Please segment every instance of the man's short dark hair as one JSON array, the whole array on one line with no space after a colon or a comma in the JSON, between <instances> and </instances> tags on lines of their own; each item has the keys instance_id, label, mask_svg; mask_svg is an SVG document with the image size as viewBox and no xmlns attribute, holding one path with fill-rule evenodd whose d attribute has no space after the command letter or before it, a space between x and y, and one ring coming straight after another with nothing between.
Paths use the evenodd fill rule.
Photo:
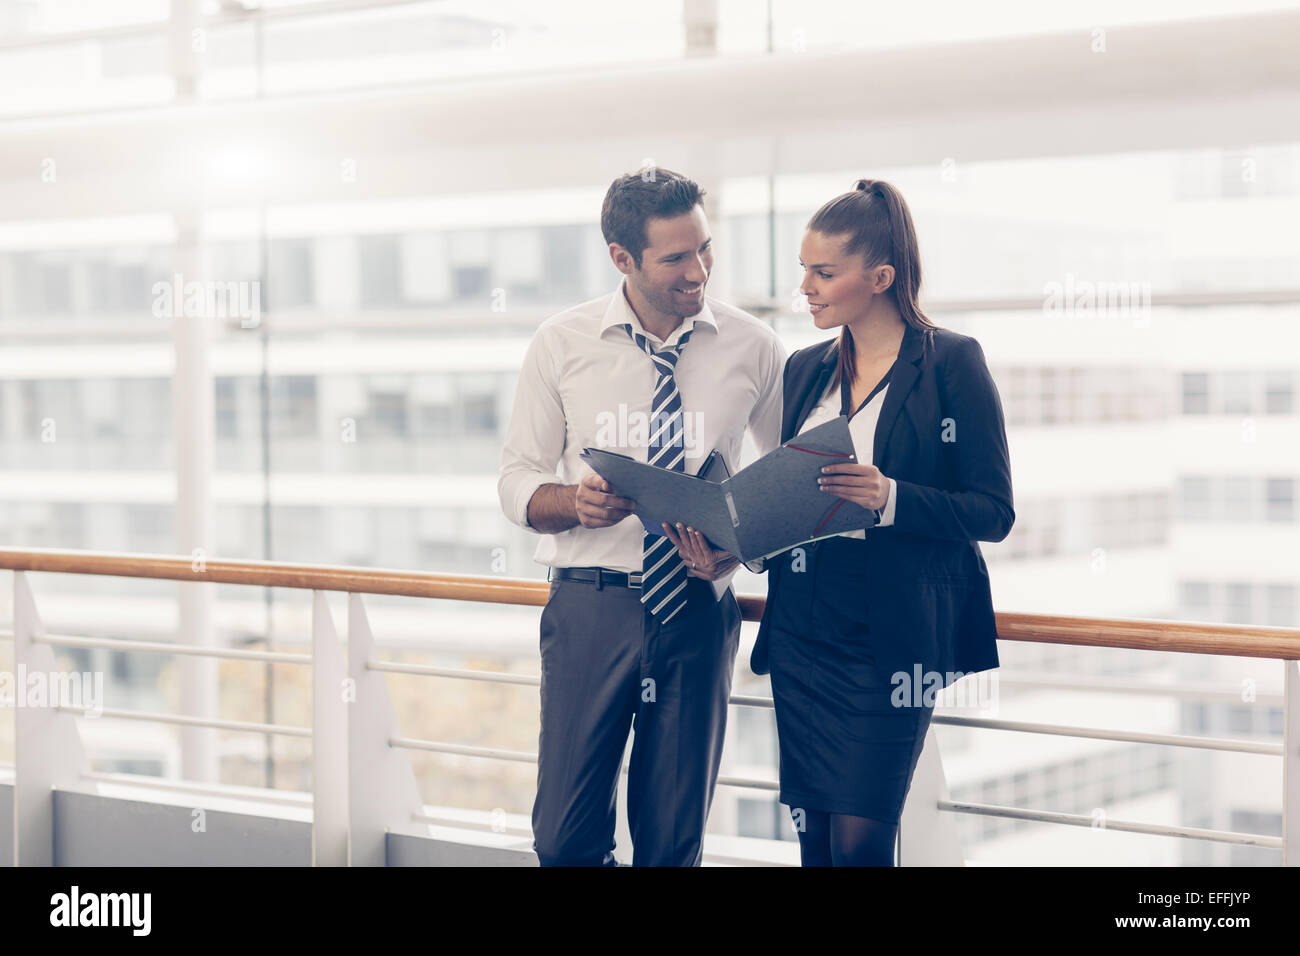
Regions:
<instances>
[{"instance_id":1,"label":"man's short dark hair","mask_svg":"<svg viewBox=\"0 0 1300 956\"><path fill-rule=\"evenodd\" d=\"M602 207L601 226L606 242L620 244L632 255L637 268L641 268L641 256L648 244L647 223L652 218L669 218L688 213L703 200L705 193L694 181L676 172L659 167L647 167L618 177L608 188Z\"/></svg>"}]
</instances>

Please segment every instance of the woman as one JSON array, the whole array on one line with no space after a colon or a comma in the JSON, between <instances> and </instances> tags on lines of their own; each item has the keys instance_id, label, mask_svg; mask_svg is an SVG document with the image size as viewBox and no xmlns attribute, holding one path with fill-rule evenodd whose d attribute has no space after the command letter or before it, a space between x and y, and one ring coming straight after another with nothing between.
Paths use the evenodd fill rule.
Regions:
<instances>
[{"instance_id":1,"label":"woman","mask_svg":"<svg viewBox=\"0 0 1300 956\"><path fill-rule=\"evenodd\" d=\"M809 221L801 248L802 286L816 328L841 330L837 337L794 353L785 367L782 442L842 414L848 416L857 462L823 468L822 491L881 512L877 526L806 544L768 558L769 595L751 661L755 674L770 671L780 751L780 800L793 810L804 865L892 865L899 819L931 718L934 692L962 675L999 666L988 573L977 543L1005 539L1014 521L1009 461L1001 403L977 340L935 326L919 309L920 262L913 220L901 195L887 182L859 179L854 189L826 203ZM717 564L717 555L696 532L675 536L686 560L705 576Z\"/></svg>"}]
</instances>

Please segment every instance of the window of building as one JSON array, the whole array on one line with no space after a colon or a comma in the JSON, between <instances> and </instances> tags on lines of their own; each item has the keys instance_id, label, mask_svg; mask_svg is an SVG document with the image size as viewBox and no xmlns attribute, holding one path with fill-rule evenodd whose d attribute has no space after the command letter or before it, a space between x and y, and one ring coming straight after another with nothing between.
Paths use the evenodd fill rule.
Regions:
<instances>
[{"instance_id":1,"label":"window of building","mask_svg":"<svg viewBox=\"0 0 1300 956\"><path fill-rule=\"evenodd\" d=\"M1226 519L1234 521L1249 521L1255 518L1256 493L1253 479L1245 476L1229 476L1223 480L1224 503L1223 513Z\"/></svg>"},{"instance_id":2,"label":"window of building","mask_svg":"<svg viewBox=\"0 0 1300 956\"><path fill-rule=\"evenodd\" d=\"M1267 626L1294 627L1297 619L1296 610L1297 586L1290 584L1268 584L1265 589L1266 597L1265 623Z\"/></svg>"},{"instance_id":3,"label":"window of building","mask_svg":"<svg viewBox=\"0 0 1300 956\"><path fill-rule=\"evenodd\" d=\"M764 799L740 797L736 800L737 818L737 832L739 836L767 839L797 840L790 814L785 808L773 799Z\"/></svg>"},{"instance_id":4,"label":"window of building","mask_svg":"<svg viewBox=\"0 0 1300 956\"><path fill-rule=\"evenodd\" d=\"M215 433L216 439L233 439L237 437L238 413L236 402L235 381L233 377L219 376L214 379L214 401Z\"/></svg>"},{"instance_id":5,"label":"window of building","mask_svg":"<svg viewBox=\"0 0 1300 956\"><path fill-rule=\"evenodd\" d=\"M407 390L404 384L395 376L383 376L372 379L368 384L368 420L377 435L404 436L408 435L408 413Z\"/></svg>"},{"instance_id":6,"label":"window of building","mask_svg":"<svg viewBox=\"0 0 1300 956\"><path fill-rule=\"evenodd\" d=\"M1209 377L1207 372L1185 372L1182 376L1182 414L1207 414L1209 410Z\"/></svg>"},{"instance_id":7,"label":"window of building","mask_svg":"<svg viewBox=\"0 0 1300 956\"><path fill-rule=\"evenodd\" d=\"M317 384L315 376L305 375L277 376L271 380L271 407L272 433L278 437L313 437L318 433L317 416Z\"/></svg>"},{"instance_id":8,"label":"window of building","mask_svg":"<svg viewBox=\"0 0 1300 956\"><path fill-rule=\"evenodd\" d=\"M267 288L261 292L261 308L268 310L282 310L292 308L305 308L314 305L314 293L312 244L309 239L302 238L275 239L269 243Z\"/></svg>"},{"instance_id":9,"label":"window of building","mask_svg":"<svg viewBox=\"0 0 1300 956\"><path fill-rule=\"evenodd\" d=\"M1288 477L1269 477L1265 481L1266 490L1265 511L1266 519L1271 522L1291 522L1295 520L1295 509L1294 505L1295 491L1295 480Z\"/></svg>"},{"instance_id":10,"label":"window of building","mask_svg":"<svg viewBox=\"0 0 1300 956\"><path fill-rule=\"evenodd\" d=\"M1192 734L1201 735L1206 734L1209 730L1207 707L1206 703L1184 703L1184 709L1186 729Z\"/></svg>"},{"instance_id":11,"label":"window of building","mask_svg":"<svg viewBox=\"0 0 1300 956\"><path fill-rule=\"evenodd\" d=\"M362 235L357 238L359 256L361 303L364 307L378 308L398 306L402 301L402 289L400 273L400 253L398 237L394 235Z\"/></svg>"},{"instance_id":12,"label":"window of building","mask_svg":"<svg viewBox=\"0 0 1300 956\"><path fill-rule=\"evenodd\" d=\"M1210 499L1210 478L1202 476L1183 476L1180 480L1180 491L1181 517L1185 520L1206 520L1211 516Z\"/></svg>"},{"instance_id":13,"label":"window of building","mask_svg":"<svg viewBox=\"0 0 1300 956\"><path fill-rule=\"evenodd\" d=\"M1202 580L1182 580L1178 585L1180 616L1192 620L1208 621L1213 619L1212 592L1212 583Z\"/></svg>"},{"instance_id":14,"label":"window of building","mask_svg":"<svg viewBox=\"0 0 1300 956\"><path fill-rule=\"evenodd\" d=\"M1229 371L1222 374L1223 404L1222 411L1227 414L1250 414L1252 410L1252 398L1251 377L1250 373L1243 371Z\"/></svg>"},{"instance_id":15,"label":"window of building","mask_svg":"<svg viewBox=\"0 0 1300 956\"><path fill-rule=\"evenodd\" d=\"M1271 371L1265 374L1265 405L1264 410L1266 414L1286 415L1294 413L1294 374L1288 371Z\"/></svg>"},{"instance_id":16,"label":"window of building","mask_svg":"<svg viewBox=\"0 0 1300 956\"><path fill-rule=\"evenodd\" d=\"M1225 598L1224 613L1226 623L1245 624L1250 624L1254 623L1252 586L1246 582L1229 582L1224 589Z\"/></svg>"}]
</instances>

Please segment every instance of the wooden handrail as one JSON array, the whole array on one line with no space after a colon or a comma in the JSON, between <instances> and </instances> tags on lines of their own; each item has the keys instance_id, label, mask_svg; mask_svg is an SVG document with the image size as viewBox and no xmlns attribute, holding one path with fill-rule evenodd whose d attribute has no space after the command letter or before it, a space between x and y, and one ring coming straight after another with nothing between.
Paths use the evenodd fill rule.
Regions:
<instances>
[{"instance_id":1,"label":"wooden handrail","mask_svg":"<svg viewBox=\"0 0 1300 956\"><path fill-rule=\"evenodd\" d=\"M0 569L113 576L379 594L544 607L550 590L546 582L527 579L275 562L186 558L174 556L49 549L0 548ZM1294 660L1300 659L1300 629L1159 620L1095 618L997 612L998 639L1004 640ZM757 595L737 595L745 621L760 620L766 599Z\"/></svg>"}]
</instances>

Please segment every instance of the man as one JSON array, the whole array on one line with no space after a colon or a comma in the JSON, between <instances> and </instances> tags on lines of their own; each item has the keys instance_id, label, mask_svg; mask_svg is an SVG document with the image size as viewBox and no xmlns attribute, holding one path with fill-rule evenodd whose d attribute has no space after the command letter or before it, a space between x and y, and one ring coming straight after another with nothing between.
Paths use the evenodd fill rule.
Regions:
<instances>
[{"instance_id":1,"label":"man","mask_svg":"<svg viewBox=\"0 0 1300 956\"><path fill-rule=\"evenodd\" d=\"M675 546L686 529L667 537L648 533L631 511L634 506L579 460L583 447L603 447L661 466L694 474L715 447L734 472L747 426L761 455L778 445L785 351L772 331L749 314L704 296L713 261L712 242L697 183L657 166L616 179L605 195L600 221L611 259L624 277L618 291L551 317L540 325L525 356L502 458L498 495L510 521L543 535L535 559L551 566L551 590L541 618L541 712L537 793L532 816L535 849L542 865L613 865L617 784L629 723L635 731L628 778L628 813L635 865L700 865L705 827L720 760L741 614L730 584L736 559L710 549L708 561L689 568Z\"/></svg>"}]
</instances>

